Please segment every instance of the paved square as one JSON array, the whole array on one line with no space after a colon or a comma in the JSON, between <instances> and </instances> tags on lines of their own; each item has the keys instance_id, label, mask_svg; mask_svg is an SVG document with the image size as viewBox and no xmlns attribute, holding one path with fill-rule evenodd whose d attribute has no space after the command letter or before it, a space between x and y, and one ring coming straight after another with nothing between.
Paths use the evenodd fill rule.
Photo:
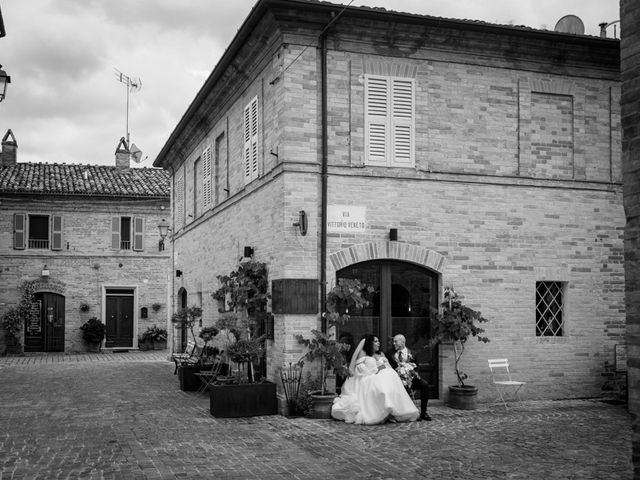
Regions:
<instances>
[{"instance_id":1,"label":"paved square","mask_svg":"<svg viewBox=\"0 0 640 480\"><path fill-rule=\"evenodd\" d=\"M181 392L165 353L145 354L48 355L29 357L0 358L0 479L291 479L566 479L632 479L630 417L625 407L586 400L547 402L526 402L505 412L504 407L484 405L476 411L459 411L436 405L429 409L435 421L406 424L387 424L379 426L353 426L334 421L274 416L234 419L215 419L208 413L209 399L202 393Z\"/></svg>"}]
</instances>

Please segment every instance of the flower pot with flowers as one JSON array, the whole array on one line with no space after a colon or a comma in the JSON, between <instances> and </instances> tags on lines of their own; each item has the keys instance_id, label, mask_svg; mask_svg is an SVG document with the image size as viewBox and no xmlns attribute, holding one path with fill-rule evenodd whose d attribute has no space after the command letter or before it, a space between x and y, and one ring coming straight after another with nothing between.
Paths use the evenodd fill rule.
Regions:
<instances>
[{"instance_id":1,"label":"flower pot with flowers","mask_svg":"<svg viewBox=\"0 0 640 480\"><path fill-rule=\"evenodd\" d=\"M101 348L103 339L104 339L106 331L106 326L96 317L91 317L88 321L83 324L80 328L82 332L82 338L88 346L89 351L94 352L99 352Z\"/></svg>"},{"instance_id":2,"label":"flower pot with flowers","mask_svg":"<svg viewBox=\"0 0 640 480\"><path fill-rule=\"evenodd\" d=\"M336 326L346 324L350 318L348 312L360 309L370 304L366 297L375 290L357 279L339 279L337 285L328 292L326 305L327 311L323 315L327 322L327 332L316 330L311 330L312 338L306 338L301 335L295 335L296 341L308 349L299 362L307 360L312 362L318 360L320 364L320 391L310 392L311 400L311 406L309 416L316 418L330 418L330 412L336 393L327 389L327 377L332 371L337 375L348 376L348 369L346 363L346 353L350 350L351 345L336 339Z\"/></svg>"},{"instance_id":3,"label":"flower pot with flowers","mask_svg":"<svg viewBox=\"0 0 640 480\"><path fill-rule=\"evenodd\" d=\"M464 383L468 378L467 374L460 370L460 361L465 349L466 342L472 337L476 337L481 342L486 343L490 340L483 334L484 330L475 323L483 323L488 321L480 312L463 305L457 294L452 287L446 287L444 291L444 300L441 305L441 311L434 314L433 336L429 344L433 345L444 342L453 342L455 372L458 383L449 387L449 396L447 406L458 409L476 409L477 387Z\"/></svg>"}]
</instances>

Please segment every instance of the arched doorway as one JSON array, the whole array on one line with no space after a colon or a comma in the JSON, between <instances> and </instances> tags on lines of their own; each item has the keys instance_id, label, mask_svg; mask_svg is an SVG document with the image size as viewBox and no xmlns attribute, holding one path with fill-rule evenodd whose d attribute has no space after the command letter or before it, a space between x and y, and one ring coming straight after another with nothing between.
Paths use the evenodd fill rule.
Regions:
<instances>
[{"instance_id":1,"label":"arched doorway","mask_svg":"<svg viewBox=\"0 0 640 480\"><path fill-rule=\"evenodd\" d=\"M26 323L25 328L24 348L25 352L63 352L65 339L65 296L56 293L46 292L39 292L34 294L34 302L31 309L30 316Z\"/></svg>"},{"instance_id":2,"label":"arched doorway","mask_svg":"<svg viewBox=\"0 0 640 480\"><path fill-rule=\"evenodd\" d=\"M353 264L340 270L336 274L337 279L344 278L358 279L363 282L374 287L375 291L368 306L361 310L354 312L350 311L351 319L347 325L340 327L340 336L352 336L355 344L365 333L373 333L381 340L381 348L386 352L392 350L392 337L397 334L403 334L407 340L407 347L414 353L420 375L431 385L430 398L438 398L438 362L437 347L429 348L428 343L432 336L431 319L433 309L437 310L438 294L438 274L426 268L412 263L395 260L382 259Z\"/></svg>"}]
</instances>

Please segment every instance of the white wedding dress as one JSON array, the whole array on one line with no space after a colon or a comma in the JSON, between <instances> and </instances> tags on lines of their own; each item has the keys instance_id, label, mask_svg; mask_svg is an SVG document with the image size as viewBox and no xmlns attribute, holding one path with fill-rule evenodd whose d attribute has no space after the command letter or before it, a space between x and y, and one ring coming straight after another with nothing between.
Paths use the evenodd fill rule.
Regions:
<instances>
[{"instance_id":1,"label":"white wedding dress","mask_svg":"<svg viewBox=\"0 0 640 480\"><path fill-rule=\"evenodd\" d=\"M331 412L332 418L350 423L370 425L382 423L391 417L398 422L416 421L420 413L406 391L397 373L391 368L385 358L378 360L371 356L363 356L356 361L355 371L354 375L348 378L342 386L341 395L334 400ZM378 371L378 367L383 364L387 367Z\"/></svg>"}]
</instances>

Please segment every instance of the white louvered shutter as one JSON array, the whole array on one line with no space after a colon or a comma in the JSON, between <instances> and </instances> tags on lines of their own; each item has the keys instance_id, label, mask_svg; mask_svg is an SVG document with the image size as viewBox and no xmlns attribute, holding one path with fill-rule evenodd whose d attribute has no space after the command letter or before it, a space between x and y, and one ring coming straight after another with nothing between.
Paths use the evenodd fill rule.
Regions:
<instances>
[{"instance_id":1,"label":"white louvered shutter","mask_svg":"<svg viewBox=\"0 0 640 480\"><path fill-rule=\"evenodd\" d=\"M120 250L120 217L112 217L111 228L111 248L114 250Z\"/></svg>"},{"instance_id":2,"label":"white louvered shutter","mask_svg":"<svg viewBox=\"0 0 640 480\"><path fill-rule=\"evenodd\" d=\"M414 81L411 79L393 79L391 85L391 122L392 126L391 135L393 150L390 160L391 165L398 166L414 166L414 124Z\"/></svg>"},{"instance_id":3,"label":"white louvered shutter","mask_svg":"<svg viewBox=\"0 0 640 480\"><path fill-rule=\"evenodd\" d=\"M184 219L185 215L184 210L185 207L184 202L185 195L184 194L185 185L184 184L184 171L181 167L176 174L175 181L175 193L174 191L175 199L175 213L175 223L177 230L184 226Z\"/></svg>"},{"instance_id":4,"label":"white louvered shutter","mask_svg":"<svg viewBox=\"0 0 640 480\"><path fill-rule=\"evenodd\" d=\"M26 225L26 214L22 213L14 213L14 249L19 249L21 250L26 248L26 236L27 232Z\"/></svg>"},{"instance_id":5,"label":"white louvered shutter","mask_svg":"<svg viewBox=\"0 0 640 480\"><path fill-rule=\"evenodd\" d=\"M384 78L367 76L365 82L365 115L366 119L365 136L365 146L366 158L365 163L373 165L387 165L388 138L388 133L389 127L388 122L389 84L388 79Z\"/></svg>"},{"instance_id":6,"label":"white louvered shutter","mask_svg":"<svg viewBox=\"0 0 640 480\"><path fill-rule=\"evenodd\" d=\"M62 250L62 245L63 237L62 239L63 220L62 216L58 215L52 215L51 220L51 229L52 235L51 250Z\"/></svg>"},{"instance_id":7,"label":"white louvered shutter","mask_svg":"<svg viewBox=\"0 0 640 480\"><path fill-rule=\"evenodd\" d=\"M202 179L203 209L206 210L212 207L212 180L213 176L212 169L212 155L211 146L208 146L204 151L202 157Z\"/></svg>"},{"instance_id":8,"label":"white louvered shutter","mask_svg":"<svg viewBox=\"0 0 640 480\"><path fill-rule=\"evenodd\" d=\"M135 217L133 220L133 251L143 251L144 247L143 237L144 231L144 221L143 217Z\"/></svg>"},{"instance_id":9,"label":"white louvered shutter","mask_svg":"<svg viewBox=\"0 0 640 480\"><path fill-rule=\"evenodd\" d=\"M245 185L258 178L258 134L259 130L258 119L258 98L256 95L244 109L243 118L244 155L244 171Z\"/></svg>"}]
</instances>

